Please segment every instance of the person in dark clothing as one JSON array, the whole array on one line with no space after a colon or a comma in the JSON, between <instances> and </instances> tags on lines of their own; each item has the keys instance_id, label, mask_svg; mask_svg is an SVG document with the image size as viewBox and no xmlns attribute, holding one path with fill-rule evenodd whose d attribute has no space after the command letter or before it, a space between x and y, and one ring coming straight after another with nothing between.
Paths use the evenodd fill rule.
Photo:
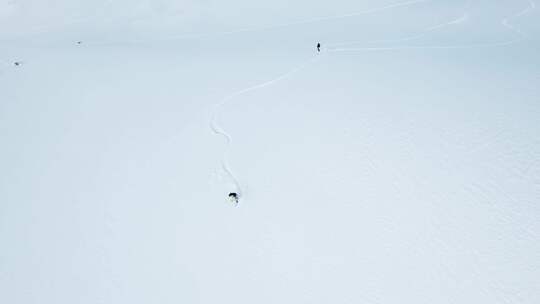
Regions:
<instances>
[{"instance_id":1,"label":"person in dark clothing","mask_svg":"<svg viewBox=\"0 0 540 304\"><path fill-rule=\"evenodd\" d=\"M320 51L321 45L319 42L317 45L317 49L319 53L321 50Z\"/></svg>"},{"instance_id":2,"label":"person in dark clothing","mask_svg":"<svg viewBox=\"0 0 540 304\"><path fill-rule=\"evenodd\" d=\"M232 202L237 203L238 203L238 194L234 192L230 193L229 194L229 198Z\"/></svg>"}]
</instances>

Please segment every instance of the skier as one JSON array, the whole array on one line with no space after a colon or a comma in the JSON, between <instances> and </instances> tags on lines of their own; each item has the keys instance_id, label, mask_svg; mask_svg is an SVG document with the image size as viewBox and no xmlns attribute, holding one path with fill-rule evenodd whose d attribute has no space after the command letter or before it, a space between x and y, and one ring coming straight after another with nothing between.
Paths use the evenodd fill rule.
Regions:
<instances>
[{"instance_id":1,"label":"skier","mask_svg":"<svg viewBox=\"0 0 540 304\"><path fill-rule=\"evenodd\" d=\"M317 49L319 53L321 50L320 51L321 45L319 42L317 45Z\"/></svg>"},{"instance_id":2,"label":"skier","mask_svg":"<svg viewBox=\"0 0 540 304\"><path fill-rule=\"evenodd\" d=\"M229 199L230 201L236 203L234 204L238 204L238 194L234 192L230 192L232 193L229 193Z\"/></svg>"}]
</instances>

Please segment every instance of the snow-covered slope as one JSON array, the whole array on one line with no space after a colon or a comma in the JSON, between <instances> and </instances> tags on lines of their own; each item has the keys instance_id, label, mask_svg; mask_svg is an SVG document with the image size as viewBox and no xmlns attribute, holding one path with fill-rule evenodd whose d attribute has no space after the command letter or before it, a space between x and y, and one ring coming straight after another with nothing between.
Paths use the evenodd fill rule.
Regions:
<instances>
[{"instance_id":1,"label":"snow-covered slope","mask_svg":"<svg viewBox=\"0 0 540 304\"><path fill-rule=\"evenodd\" d=\"M535 1L336 1L328 2L288 1L34 1L0 1L0 303L534 303L540 302L540 134L539 10ZM241 193L239 205L235 207L226 198L231 190ZM316 53L315 43L322 42L322 53Z\"/></svg>"}]
</instances>

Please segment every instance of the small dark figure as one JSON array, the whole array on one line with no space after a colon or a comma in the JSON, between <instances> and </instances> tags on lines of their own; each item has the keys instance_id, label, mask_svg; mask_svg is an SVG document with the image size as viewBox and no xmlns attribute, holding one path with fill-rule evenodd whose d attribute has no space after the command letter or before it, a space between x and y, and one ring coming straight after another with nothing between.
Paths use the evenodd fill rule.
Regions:
<instances>
[{"instance_id":1,"label":"small dark figure","mask_svg":"<svg viewBox=\"0 0 540 304\"><path fill-rule=\"evenodd\" d=\"M317 45L317 49L319 53L321 50L320 51L321 45L319 42Z\"/></svg>"},{"instance_id":2,"label":"small dark figure","mask_svg":"<svg viewBox=\"0 0 540 304\"><path fill-rule=\"evenodd\" d=\"M21 62L14 62L15 67L16 66L20 66L21 64Z\"/></svg>"},{"instance_id":3,"label":"small dark figure","mask_svg":"<svg viewBox=\"0 0 540 304\"><path fill-rule=\"evenodd\" d=\"M78 45L82 44L82 41L78 41L77 44L80 44Z\"/></svg>"},{"instance_id":4,"label":"small dark figure","mask_svg":"<svg viewBox=\"0 0 540 304\"><path fill-rule=\"evenodd\" d=\"M229 193L229 199L232 201L230 202L238 203L238 194L233 192L231 193Z\"/></svg>"}]
</instances>

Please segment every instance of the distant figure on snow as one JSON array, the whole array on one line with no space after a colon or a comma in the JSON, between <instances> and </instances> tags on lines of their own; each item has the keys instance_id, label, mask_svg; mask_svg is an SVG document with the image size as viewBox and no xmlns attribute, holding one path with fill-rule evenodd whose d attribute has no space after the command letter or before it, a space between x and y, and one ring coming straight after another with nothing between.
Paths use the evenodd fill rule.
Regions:
<instances>
[{"instance_id":1,"label":"distant figure on snow","mask_svg":"<svg viewBox=\"0 0 540 304\"><path fill-rule=\"evenodd\" d=\"M14 62L14 63L15 66L19 66L23 63L19 62Z\"/></svg>"},{"instance_id":2,"label":"distant figure on snow","mask_svg":"<svg viewBox=\"0 0 540 304\"><path fill-rule=\"evenodd\" d=\"M230 193L229 194L229 200L234 203L237 204L238 202L238 194L234 192Z\"/></svg>"},{"instance_id":3,"label":"distant figure on snow","mask_svg":"<svg viewBox=\"0 0 540 304\"><path fill-rule=\"evenodd\" d=\"M321 45L319 42L317 45L317 49L319 53L321 50L320 51Z\"/></svg>"}]
</instances>

